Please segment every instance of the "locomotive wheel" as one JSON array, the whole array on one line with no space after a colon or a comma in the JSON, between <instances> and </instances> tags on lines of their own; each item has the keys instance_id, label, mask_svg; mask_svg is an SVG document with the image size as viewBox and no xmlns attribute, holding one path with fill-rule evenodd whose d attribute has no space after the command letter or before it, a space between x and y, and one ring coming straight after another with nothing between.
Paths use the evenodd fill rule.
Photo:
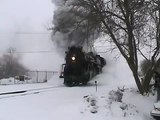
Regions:
<instances>
[{"instance_id":1,"label":"locomotive wheel","mask_svg":"<svg viewBox=\"0 0 160 120\"><path fill-rule=\"evenodd\" d=\"M71 81L69 81L65 84L70 87L77 86L79 85L79 82Z\"/></svg>"},{"instance_id":2,"label":"locomotive wheel","mask_svg":"<svg viewBox=\"0 0 160 120\"><path fill-rule=\"evenodd\" d=\"M73 87L74 85L74 83L70 81L66 82L66 85L70 87Z\"/></svg>"},{"instance_id":3,"label":"locomotive wheel","mask_svg":"<svg viewBox=\"0 0 160 120\"><path fill-rule=\"evenodd\" d=\"M84 81L83 80L82 85L87 85L87 83L88 82Z\"/></svg>"},{"instance_id":4,"label":"locomotive wheel","mask_svg":"<svg viewBox=\"0 0 160 120\"><path fill-rule=\"evenodd\" d=\"M77 79L70 77L65 77L64 80L64 84L70 87L77 86L79 85L79 81Z\"/></svg>"},{"instance_id":5,"label":"locomotive wheel","mask_svg":"<svg viewBox=\"0 0 160 120\"><path fill-rule=\"evenodd\" d=\"M160 116L154 116L152 117L156 120L159 120L160 118Z\"/></svg>"}]
</instances>

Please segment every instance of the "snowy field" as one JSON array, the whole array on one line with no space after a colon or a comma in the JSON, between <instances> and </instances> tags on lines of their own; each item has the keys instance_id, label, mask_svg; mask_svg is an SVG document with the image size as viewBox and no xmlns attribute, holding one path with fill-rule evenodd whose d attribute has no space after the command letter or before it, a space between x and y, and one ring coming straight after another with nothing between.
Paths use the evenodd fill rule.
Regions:
<instances>
[{"instance_id":1,"label":"snowy field","mask_svg":"<svg viewBox=\"0 0 160 120\"><path fill-rule=\"evenodd\" d=\"M121 58L117 60L112 59L114 55L108 55L104 53L107 63L103 70L103 73L96 76L89 82L87 86L69 87L65 87L63 84L63 79L59 79L59 73L55 74L47 83L31 84L5 85L0 85L0 120L151 120L150 112L153 108L153 104L156 100L156 95L149 94L149 96L143 96L139 94L131 73L124 60ZM52 20L54 7L50 0L49 1L41 0L13 0L15 1L7 0L2 0L0 7L1 18L0 21L0 34L1 40L0 49L0 56L5 53L7 49L11 47L16 49L16 53L14 55L19 57L20 61L31 70L41 70L60 71L60 66L64 61L64 56L59 53L50 38L50 32L46 31L44 26L50 24ZM95 80L99 84L96 91ZM15 94L4 94L8 92L12 92Z\"/></svg>"},{"instance_id":2,"label":"snowy field","mask_svg":"<svg viewBox=\"0 0 160 120\"><path fill-rule=\"evenodd\" d=\"M98 75L89 82L87 86L69 87L65 87L63 84L63 79L59 79L59 74L55 74L47 83L19 85L12 85L0 86L0 120L151 120L150 112L153 108L153 104L156 100L156 95L142 96L137 92L137 88L127 67L124 62L120 60L116 61L112 60L112 62L108 62L107 66L103 70L102 74ZM14 91L20 91L23 93L11 94L4 95L1 93L8 92L12 92ZM98 84L97 90L96 92L95 80Z\"/></svg>"}]
</instances>

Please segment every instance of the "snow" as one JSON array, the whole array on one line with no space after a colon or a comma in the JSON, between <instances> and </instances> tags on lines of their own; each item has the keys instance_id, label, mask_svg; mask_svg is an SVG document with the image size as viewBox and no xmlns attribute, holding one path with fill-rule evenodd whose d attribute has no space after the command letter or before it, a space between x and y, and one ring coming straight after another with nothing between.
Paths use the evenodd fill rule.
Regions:
<instances>
[{"instance_id":1,"label":"snow","mask_svg":"<svg viewBox=\"0 0 160 120\"><path fill-rule=\"evenodd\" d=\"M22 84L13 85L13 78L5 79L1 80L0 82L6 85L0 85L0 120L151 120L150 112L153 110L156 99L156 95L150 94L147 96L143 96L139 94L131 72L128 67L125 60L121 57L117 60L113 59L115 53L108 54L104 53L100 54L105 57L107 61L107 65L103 68L103 73L96 76L89 82L87 86L67 87L63 85L63 79L59 79L59 73L53 75L46 83ZM64 61L64 56L61 55L50 40L50 33L46 32L44 25L53 17L53 6L49 3L52 1L34 0L34 5L32 0L25 1L19 0L14 0L14 2L10 3L12 1L6 0L1 0L3 1L0 8L1 18L1 30L3 34L1 33L1 51L5 51L9 47L15 47L17 52L40 51L53 51L48 53L30 53L18 54L21 58L23 63L31 70L43 70L60 71L60 66ZM14 34L17 32L44 32L48 34L28 34ZM23 93L1 95L2 93L13 92L16 91L27 91ZM95 80L97 81L98 87L96 92ZM101 52L105 51L105 47L101 48Z\"/></svg>"},{"instance_id":2,"label":"snow","mask_svg":"<svg viewBox=\"0 0 160 120\"><path fill-rule=\"evenodd\" d=\"M67 87L63 86L63 79L59 79L59 73L53 75L53 76L47 83L31 84L6 85L0 86L0 93L15 91L29 90L25 93L21 93L10 95L0 95L0 120L51 120L55 119L60 120L91 120L89 119L96 120L104 120L108 119L117 120L150 120L151 118L150 113L153 108L153 104L156 100L156 95L149 94L149 96L142 96L137 92L137 88L132 77L130 72L127 66L122 63L123 59L120 59L118 63L118 61L107 62L107 66L103 69L103 73L96 76L89 82L87 86ZM121 101L118 100L117 92L118 90L121 96ZM95 80L98 84L98 88L96 92ZM121 60L122 64L118 64Z\"/></svg>"}]
</instances>

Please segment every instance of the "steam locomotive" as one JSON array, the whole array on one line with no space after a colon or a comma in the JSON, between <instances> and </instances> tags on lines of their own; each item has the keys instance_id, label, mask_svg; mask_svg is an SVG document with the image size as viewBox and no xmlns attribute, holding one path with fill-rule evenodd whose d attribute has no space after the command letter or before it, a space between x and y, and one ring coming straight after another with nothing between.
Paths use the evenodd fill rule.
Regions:
<instances>
[{"instance_id":1,"label":"steam locomotive","mask_svg":"<svg viewBox=\"0 0 160 120\"><path fill-rule=\"evenodd\" d=\"M102 72L102 68L106 65L106 62L104 58L99 55L96 54L92 52L86 53L82 50L82 47L78 47L72 46L73 47L69 47L67 53L66 51L66 55L65 59L66 63L62 65L62 70L60 76L60 78L64 78L64 84L67 86L71 86L86 85L90 79L94 77L96 75Z\"/></svg>"}]
</instances>

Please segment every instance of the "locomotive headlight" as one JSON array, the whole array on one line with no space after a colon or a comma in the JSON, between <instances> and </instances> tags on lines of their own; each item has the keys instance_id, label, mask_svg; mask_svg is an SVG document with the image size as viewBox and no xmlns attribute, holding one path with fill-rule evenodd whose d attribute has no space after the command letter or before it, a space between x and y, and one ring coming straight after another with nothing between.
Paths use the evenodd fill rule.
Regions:
<instances>
[{"instance_id":1,"label":"locomotive headlight","mask_svg":"<svg viewBox=\"0 0 160 120\"><path fill-rule=\"evenodd\" d=\"M71 58L74 62L76 58L75 57L75 56L72 56Z\"/></svg>"}]
</instances>

